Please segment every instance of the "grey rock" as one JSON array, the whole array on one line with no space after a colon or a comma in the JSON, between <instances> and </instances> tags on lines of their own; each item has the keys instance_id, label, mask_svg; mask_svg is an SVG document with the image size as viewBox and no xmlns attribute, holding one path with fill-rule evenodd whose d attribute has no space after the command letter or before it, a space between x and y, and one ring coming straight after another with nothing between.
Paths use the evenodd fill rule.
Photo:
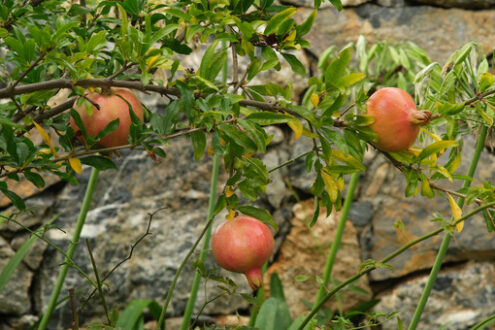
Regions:
<instances>
[{"instance_id":1,"label":"grey rock","mask_svg":"<svg viewBox=\"0 0 495 330\"><path fill-rule=\"evenodd\" d=\"M30 251L26 255L22 261L32 270L36 270L40 265L43 259L43 255L48 245L43 241L39 239L36 239L31 247ZM13 238L11 242L11 247L15 250L17 250L32 236L28 233L22 233L17 235Z\"/></svg>"},{"instance_id":2,"label":"grey rock","mask_svg":"<svg viewBox=\"0 0 495 330\"><path fill-rule=\"evenodd\" d=\"M101 172L91 207L81 238L81 243L73 260L86 274L93 274L84 242L89 239L99 272L103 276L129 254L129 246L146 231L150 213L160 208L165 208L154 215L150 230L152 234L145 238L136 248L131 259L121 265L105 282L109 284L106 299L109 306L121 309L134 298L155 299L162 304L178 267L200 233L206 218L210 180L211 162L206 156L198 163L191 161L193 151L188 141L182 139L171 142L167 149L167 157L156 164L144 152L124 152L117 162L118 169ZM67 186L61 195L55 212L62 214L57 223L67 234L60 231L48 231L49 238L62 248L66 247L74 229L75 221L90 172L86 170L79 176L80 186ZM41 267L39 280L35 291L38 308L43 311L49 298L62 256L50 250ZM194 273L192 266L188 264L179 279L168 312L170 316L183 313L188 297ZM68 288L85 289L87 285L83 277L71 268L61 294L66 296ZM66 304L56 311L51 326L55 328L67 325L71 318L70 307ZM81 313L81 318L102 315L102 309L97 299L93 298ZM241 307L246 307L248 303L232 295L225 302L226 312L231 313ZM78 295L84 301L92 287ZM226 179L224 174L219 181Z\"/></svg>"},{"instance_id":3,"label":"grey rock","mask_svg":"<svg viewBox=\"0 0 495 330\"><path fill-rule=\"evenodd\" d=\"M31 302L29 292L33 275L33 274L24 264L20 263L15 270L0 295L0 314L9 314L19 316L29 313L31 310ZM4 268L15 253L9 245L7 241L0 236L0 269L4 269Z\"/></svg>"},{"instance_id":4,"label":"grey rock","mask_svg":"<svg viewBox=\"0 0 495 330\"><path fill-rule=\"evenodd\" d=\"M25 231L24 227L32 228L37 226L41 224L46 220L46 216L50 211L55 202L55 197L52 192L48 192L35 197L30 198L26 201L27 211L18 214L15 218L16 221L23 225L23 227L12 221L8 221L4 226L0 227L0 232L4 231L15 232ZM4 211L7 213L16 213L19 211L13 206Z\"/></svg>"},{"instance_id":5,"label":"grey rock","mask_svg":"<svg viewBox=\"0 0 495 330\"><path fill-rule=\"evenodd\" d=\"M390 7L400 7L405 5L406 4L406 0L377 0L377 4L381 6Z\"/></svg>"},{"instance_id":6,"label":"grey rock","mask_svg":"<svg viewBox=\"0 0 495 330\"><path fill-rule=\"evenodd\" d=\"M457 7L457 8L476 9L484 9L491 8L495 7L495 0L414 0L416 2L428 5L440 6L448 8L452 8Z\"/></svg>"},{"instance_id":7,"label":"grey rock","mask_svg":"<svg viewBox=\"0 0 495 330\"><path fill-rule=\"evenodd\" d=\"M285 135L281 128L280 128L276 126L266 126L265 128L264 126L267 135L273 137L268 145L272 147L280 144L285 141Z\"/></svg>"},{"instance_id":8,"label":"grey rock","mask_svg":"<svg viewBox=\"0 0 495 330\"><path fill-rule=\"evenodd\" d=\"M468 329L485 318L495 313L495 264L491 262L476 262L472 261L466 264L443 270L438 276L421 317L418 329L438 329L443 326L455 330ZM373 308L374 312L390 313L395 311L399 311L398 315L404 324L409 324L427 280L428 275L422 275L405 281L393 289L382 293L378 296L381 301ZM397 329L397 319L393 318L384 322L383 329Z\"/></svg>"},{"instance_id":9,"label":"grey rock","mask_svg":"<svg viewBox=\"0 0 495 330\"><path fill-rule=\"evenodd\" d=\"M316 177L314 170L308 173L306 170L305 161L306 157L302 157L297 160L288 166L287 165L289 180L292 187L298 189L304 194L311 194L311 187ZM290 160L313 149L314 145L311 139L305 136L301 136L298 140L290 141L287 147L290 151Z\"/></svg>"},{"instance_id":10,"label":"grey rock","mask_svg":"<svg viewBox=\"0 0 495 330\"><path fill-rule=\"evenodd\" d=\"M310 51L317 56L330 46L335 45L338 49L343 47L350 42L356 42L359 35L363 35L367 41L371 43L382 40L393 42L411 41L426 51L432 60L442 63L446 61L450 54L470 41L477 41L486 53L492 52L495 41L495 26L491 23L495 14L494 10L490 9L477 11L470 11L457 8L447 9L438 7L422 6L384 7L367 3L355 8L346 8L339 13L332 8L326 8L319 11L314 23L314 27L305 37L311 44ZM303 20L311 13L310 9L301 8L298 12L297 16L298 22Z\"/></svg>"},{"instance_id":11,"label":"grey rock","mask_svg":"<svg viewBox=\"0 0 495 330\"><path fill-rule=\"evenodd\" d=\"M432 199L420 196L407 198L403 195L407 184L403 175L380 155L369 167L361 183L363 187L360 200L372 203L374 211L371 226L366 234L367 248L363 249L364 259L380 260L411 240L434 230L441 225L436 222L429 221L435 212L442 215L448 221L452 214L449 203L445 197L437 196ZM466 221L463 231L459 233L455 233L444 261L488 260L495 249L495 242L493 238L493 233L488 233L482 215L478 214ZM443 236L443 234L430 238L426 243L416 245L413 249L409 249L389 262L394 270L379 269L370 273L370 279L375 280L383 280L393 277L400 277L419 270L427 269L432 266ZM472 185L479 185L485 181L491 182L495 180L494 156L485 152L481 158ZM466 173L473 151L474 142L472 137L467 136L464 140L463 158L460 166L456 173L462 174ZM461 186L451 186L447 180L441 180L436 184L453 191ZM477 205L466 205L463 212L473 209ZM396 228L393 224L399 221L403 224L403 228Z\"/></svg>"},{"instance_id":12,"label":"grey rock","mask_svg":"<svg viewBox=\"0 0 495 330\"><path fill-rule=\"evenodd\" d=\"M295 6L301 7L314 8L314 0L287 0L283 1L286 2ZM343 7L355 7L370 1L371 0L342 0L341 2ZM320 8L324 8L333 7L333 6L329 0L322 0L321 3Z\"/></svg>"},{"instance_id":13,"label":"grey rock","mask_svg":"<svg viewBox=\"0 0 495 330\"><path fill-rule=\"evenodd\" d=\"M351 204L351 208L350 208L348 217L356 227L363 227L369 224L373 216L373 204L370 202L365 202L356 201Z\"/></svg>"}]
</instances>

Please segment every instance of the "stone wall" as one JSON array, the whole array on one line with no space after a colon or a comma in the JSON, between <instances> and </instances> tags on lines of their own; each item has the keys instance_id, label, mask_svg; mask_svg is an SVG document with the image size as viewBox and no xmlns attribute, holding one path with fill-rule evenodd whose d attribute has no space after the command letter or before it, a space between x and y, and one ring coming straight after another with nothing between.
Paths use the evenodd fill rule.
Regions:
<instances>
[{"instance_id":1,"label":"stone wall","mask_svg":"<svg viewBox=\"0 0 495 330\"><path fill-rule=\"evenodd\" d=\"M150 234L136 248L131 259L122 264L106 281L107 303L113 308L123 309L133 298L150 298L162 303L178 266L202 229L206 217L211 159L208 155L198 163L193 161L193 152L188 140L179 138L166 147L167 157L156 163L143 152L125 151L116 161L119 169L102 172L74 261L89 275L92 271L84 241L89 240L100 272L104 274L129 255L131 244L145 233L152 212L157 211L151 219ZM299 54L311 66L318 55L331 44L341 47L363 35L370 42L386 39L392 42L412 41L427 51L432 59L441 63L454 51L467 42L476 40L488 55L495 47L495 1L433 0L429 1L349 0L341 13L327 3L319 12L313 30L308 36L311 46L306 54ZM361 176L340 253L335 268L339 281L356 273L362 260L369 258L379 259L410 239L431 230L434 226L428 220L433 210L448 216L451 210L443 199L404 198L405 181L397 170L380 155L370 153L365 156L367 171ZM310 201L296 202L307 198L313 177L307 174L302 161L271 174L273 181L260 205L271 211L281 228L276 235L277 250L268 272L276 271L283 280L293 316L306 310L301 300L313 300L316 282L294 282L294 275L318 276L324 265L338 213L320 219L316 227L309 231L305 222L312 212ZM495 235L486 233L481 217L473 217L460 235L456 235L447 254L446 262L424 314L422 329L435 328L451 322L449 329L463 329L495 312ZM347 309L360 302L376 297L382 299L374 310L386 312L400 310L402 320L408 324L435 256L440 237L419 245L392 262L393 270L377 270L356 284L369 295L347 294L342 305L330 302L329 307ZM38 241L0 297L0 329L24 329L34 321L46 305L63 256L42 242ZM15 190L22 195L33 212L22 216L19 221L33 229L56 214L61 214L55 224L61 229L50 230L47 237L65 250L73 229L89 175L89 168L78 176L79 186L68 185L51 178L43 191L34 190L30 183L20 181ZM295 141L289 132L274 126L270 132L274 137L263 159L271 168L312 148L311 140L303 138ZM4 265L29 236L12 222L0 227L0 268ZM247 314L248 303L237 294L208 304L203 313L212 315ZM169 316L180 316L184 310L193 276L192 266L188 265L179 280L169 310ZM77 272L71 269L61 295L66 296L69 288L76 288L82 304L92 290ZM495 182L494 155L484 154L475 184L485 180ZM102 320L103 310L94 296L82 309L81 321ZM66 328L71 322L70 306L65 302L55 313L50 329ZM302 20L311 12L312 0L287 0L299 6L298 17ZM215 282L207 282L207 298L200 289L197 307L219 292ZM251 292L243 276L222 272L239 283L238 292ZM290 71L282 70L278 75L265 78L281 82L294 79ZM147 100L148 108L160 108L165 100ZM400 218L405 226L398 232L392 224ZM395 329L397 324L385 323L383 329ZM217 267L210 256L207 261L208 268ZM0 203L8 211L8 203L3 198Z\"/></svg>"}]
</instances>

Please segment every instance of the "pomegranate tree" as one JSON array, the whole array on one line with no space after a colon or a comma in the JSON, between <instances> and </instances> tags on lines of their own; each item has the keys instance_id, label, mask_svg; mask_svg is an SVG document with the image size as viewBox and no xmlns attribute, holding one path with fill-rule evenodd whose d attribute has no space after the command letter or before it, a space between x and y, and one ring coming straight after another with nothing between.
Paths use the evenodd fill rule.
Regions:
<instances>
[{"instance_id":1,"label":"pomegranate tree","mask_svg":"<svg viewBox=\"0 0 495 330\"><path fill-rule=\"evenodd\" d=\"M378 149L388 152L394 152L407 151L414 143L419 133L420 127L429 123L431 116L431 112L424 110L417 110L415 103L411 96L406 92L398 88L384 88L377 91L371 95L366 104L368 113L376 118L375 122L370 125L371 129L378 135L378 141L374 143Z\"/></svg>"},{"instance_id":2,"label":"pomegranate tree","mask_svg":"<svg viewBox=\"0 0 495 330\"><path fill-rule=\"evenodd\" d=\"M274 242L272 234L267 225L255 218L245 215L241 215L231 220L227 220L220 225L215 231L212 237L212 249L214 257L220 266L230 271L240 273L244 273L251 288L256 289L262 286L262 279L261 268L265 262L269 259L273 252L274 246Z\"/></svg>"},{"instance_id":3,"label":"pomegranate tree","mask_svg":"<svg viewBox=\"0 0 495 330\"><path fill-rule=\"evenodd\" d=\"M85 102L75 109L80 116L87 134L95 137L112 121L118 118L119 122L118 128L101 139L98 143L104 147L112 147L124 145L128 143L128 136L132 121L129 112L131 106L134 113L143 122L143 109L139 100L135 94L129 90L121 88L115 88L106 93L87 92L84 97L93 103L92 109L87 109L88 102ZM83 138L80 134L80 129L71 116L70 123L80 141L83 142ZM99 106L98 110L95 105Z\"/></svg>"}]
</instances>

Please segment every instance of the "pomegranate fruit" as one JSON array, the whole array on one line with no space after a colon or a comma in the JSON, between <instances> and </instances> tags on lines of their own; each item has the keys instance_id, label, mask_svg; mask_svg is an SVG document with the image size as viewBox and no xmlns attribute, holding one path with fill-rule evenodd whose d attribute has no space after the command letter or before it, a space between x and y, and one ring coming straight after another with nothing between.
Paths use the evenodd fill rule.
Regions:
<instances>
[{"instance_id":1,"label":"pomegranate fruit","mask_svg":"<svg viewBox=\"0 0 495 330\"><path fill-rule=\"evenodd\" d=\"M259 288L263 284L261 269L264 263L269 259L273 252L274 246L274 240L270 230L267 225L255 218L245 215L241 215L231 220L227 220L220 225L213 234L211 244L214 257L220 266L230 271L245 274L249 284L253 290Z\"/></svg>"},{"instance_id":2,"label":"pomegranate fruit","mask_svg":"<svg viewBox=\"0 0 495 330\"><path fill-rule=\"evenodd\" d=\"M124 145L128 143L128 136L132 121L129 112L129 106L126 101L132 106L132 109L138 118L142 121L144 116L142 105L134 93L127 89L119 88L115 88L108 93L101 94L93 92L86 93L85 97L95 104L99 105L99 110L93 105L92 113L90 115L86 108L88 103L86 102L75 109L80 116L85 128L87 135L97 136L110 122L118 118L120 120L118 128L100 140L97 144L107 147L111 147ZM82 135L77 132L81 131L71 116L70 124L81 142L84 143Z\"/></svg>"},{"instance_id":3,"label":"pomegranate fruit","mask_svg":"<svg viewBox=\"0 0 495 330\"><path fill-rule=\"evenodd\" d=\"M420 127L427 124L431 118L431 112L424 110L417 110L416 106L412 97L406 92L398 88L390 88L381 89L372 94L366 103L368 114L374 116L376 120L369 126L378 136L378 141L374 143L378 149L388 152L394 152L407 151L415 141L419 133Z\"/></svg>"}]
</instances>

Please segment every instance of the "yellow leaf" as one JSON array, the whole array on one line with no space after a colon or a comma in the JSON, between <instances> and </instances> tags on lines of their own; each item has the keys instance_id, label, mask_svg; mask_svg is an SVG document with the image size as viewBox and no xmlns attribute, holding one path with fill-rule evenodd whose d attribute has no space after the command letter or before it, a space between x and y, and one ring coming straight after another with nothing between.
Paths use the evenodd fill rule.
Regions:
<instances>
[{"instance_id":1,"label":"yellow leaf","mask_svg":"<svg viewBox=\"0 0 495 330\"><path fill-rule=\"evenodd\" d=\"M297 118L293 118L287 123L290 128L294 131L295 135L295 139L299 139L303 133L303 125L301 121Z\"/></svg>"},{"instance_id":2,"label":"yellow leaf","mask_svg":"<svg viewBox=\"0 0 495 330\"><path fill-rule=\"evenodd\" d=\"M154 55L156 56L152 56L146 59L146 65L148 69L152 67L156 62L159 58L159 55Z\"/></svg>"},{"instance_id":3,"label":"yellow leaf","mask_svg":"<svg viewBox=\"0 0 495 330\"><path fill-rule=\"evenodd\" d=\"M422 127L421 126L420 130L425 133L427 134L435 140L435 142L442 141L442 138L438 135L431 132L427 130Z\"/></svg>"},{"instance_id":4,"label":"yellow leaf","mask_svg":"<svg viewBox=\"0 0 495 330\"><path fill-rule=\"evenodd\" d=\"M308 137L311 138L318 138L318 135L310 131L304 127L303 126L303 131L302 133L303 135Z\"/></svg>"},{"instance_id":5,"label":"yellow leaf","mask_svg":"<svg viewBox=\"0 0 495 330\"><path fill-rule=\"evenodd\" d=\"M343 177L339 177L337 180L337 185L339 190L342 192L344 188L345 184L344 178Z\"/></svg>"},{"instance_id":6,"label":"yellow leaf","mask_svg":"<svg viewBox=\"0 0 495 330\"><path fill-rule=\"evenodd\" d=\"M316 107L318 106L319 102L319 96L317 94L313 93L312 93L310 97L310 100L312 104Z\"/></svg>"},{"instance_id":7,"label":"yellow leaf","mask_svg":"<svg viewBox=\"0 0 495 330\"><path fill-rule=\"evenodd\" d=\"M46 131L37 123L33 120L33 123L41 136L44 142L48 145L50 149L52 154L56 157L57 155L57 153L55 149L54 144L52 140Z\"/></svg>"},{"instance_id":8,"label":"yellow leaf","mask_svg":"<svg viewBox=\"0 0 495 330\"><path fill-rule=\"evenodd\" d=\"M454 173L456 171L460 164L461 160L461 153L459 152L454 160L451 164L449 168L450 172Z\"/></svg>"},{"instance_id":9,"label":"yellow leaf","mask_svg":"<svg viewBox=\"0 0 495 330\"><path fill-rule=\"evenodd\" d=\"M226 216L227 221L228 220L230 220L234 219L234 218L236 214L234 210L229 208L229 212Z\"/></svg>"},{"instance_id":10,"label":"yellow leaf","mask_svg":"<svg viewBox=\"0 0 495 330\"><path fill-rule=\"evenodd\" d=\"M444 167L440 165L437 165L437 171L443 175L451 182L453 182L453 179L449 171Z\"/></svg>"},{"instance_id":11,"label":"yellow leaf","mask_svg":"<svg viewBox=\"0 0 495 330\"><path fill-rule=\"evenodd\" d=\"M323 168L320 172L322 176L324 183L327 188L330 199L333 203L335 203L337 199L338 195L338 188L337 184L330 174L329 175Z\"/></svg>"},{"instance_id":12,"label":"yellow leaf","mask_svg":"<svg viewBox=\"0 0 495 330\"><path fill-rule=\"evenodd\" d=\"M292 33L284 39L284 42L289 42L294 41L297 33L295 29L294 29Z\"/></svg>"},{"instance_id":13,"label":"yellow leaf","mask_svg":"<svg viewBox=\"0 0 495 330\"><path fill-rule=\"evenodd\" d=\"M232 196L233 194L234 196L234 190L232 190L231 186L227 185L225 188L225 195L227 198Z\"/></svg>"},{"instance_id":14,"label":"yellow leaf","mask_svg":"<svg viewBox=\"0 0 495 330\"><path fill-rule=\"evenodd\" d=\"M457 203L452 196L448 193L447 194L448 198L451 209L453 216L454 221L456 221L460 218L462 217L462 211L460 207L459 207ZM457 232L461 232L463 228L464 224L464 221L462 221L456 224Z\"/></svg>"},{"instance_id":15,"label":"yellow leaf","mask_svg":"<svg viewBox=\"0 0 495 330\"><path fill-rule=\"evenodd\" d=\"M411 147L406 151L416 156L418 156L420 154L423 149L422 148L415 146L413 146Z\"/></svg>"},{"instance_id":16,"label":"yellow leaf","mask_svg":"<svg viewBox=\"0 0 495 330\"><path fill-rule=\"evenodd\" d=\"M69 157L69 161L70 165L75 172L79 174L82 173L82 167L80 159L76 158Z\"/></svg>"}]
</instances>

